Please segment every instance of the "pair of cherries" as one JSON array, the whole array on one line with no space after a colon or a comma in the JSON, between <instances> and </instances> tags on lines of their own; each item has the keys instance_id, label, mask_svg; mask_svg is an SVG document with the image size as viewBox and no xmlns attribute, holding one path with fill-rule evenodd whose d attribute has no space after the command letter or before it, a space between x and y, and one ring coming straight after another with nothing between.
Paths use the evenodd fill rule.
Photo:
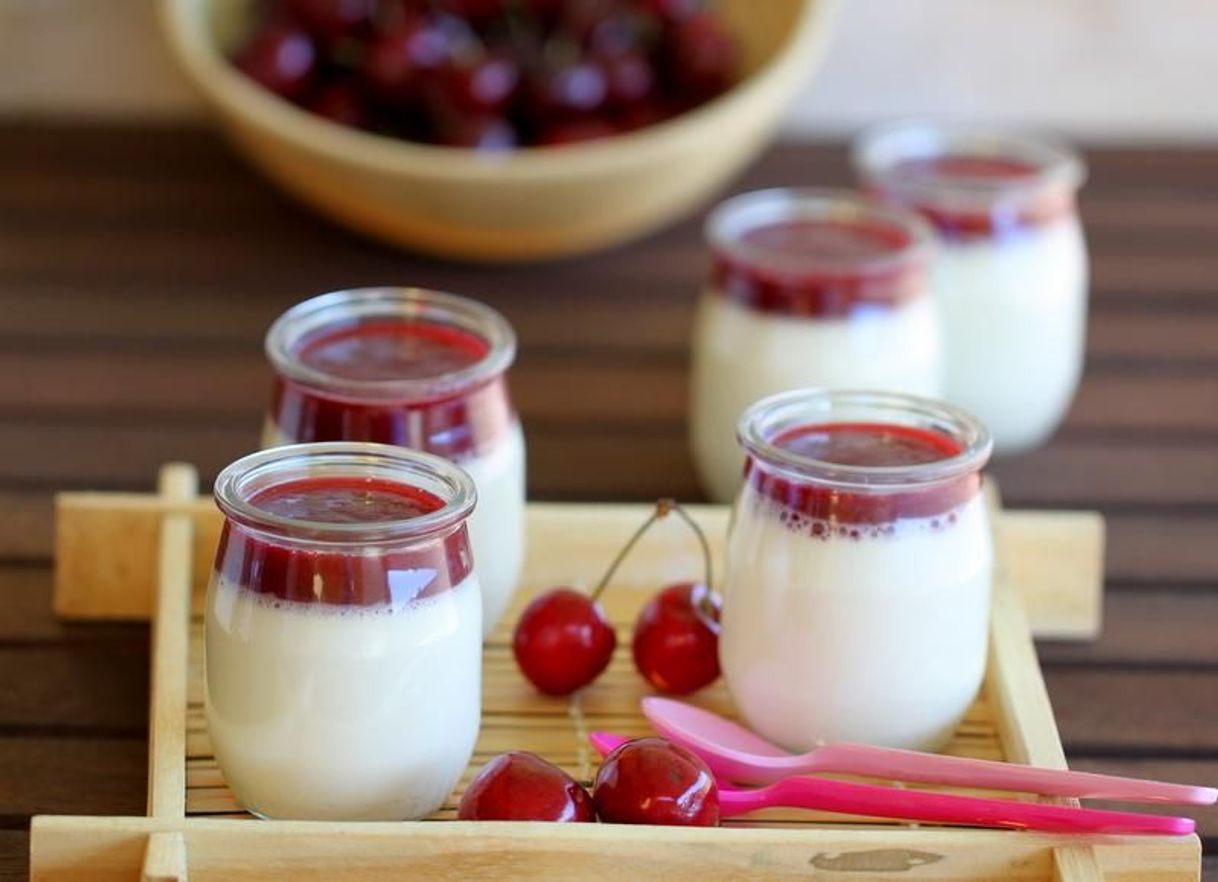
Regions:
<instances>
[{"instance_id":1,"label":"pair of cherries","mask_svg":"<svg viewBox=\"0 0 1218 882\"><path fill-rule=\"evenodd\" d=\"M632 652L637 671L656 689L671 694L688 694L713 682L720 674L718 655L719 603L711 588L711 557L705 534L687 512L671 499L660 499L650 517L627 542L590 595L568 587L554 589L536 597L524 610L514 631L513 650L519 668L540 692L551 695L567 695L594 681L607 668L617 644L617 636L598 600L631 549L656 522L674 513L696 533L706 562L704 583L679 583L662 588L640 611L633 631Z\"/></svg>"},{"instance_id":2,"label":"pair of cherries","mask_svg":"<svg viewBox=\"0 0 1218 882\"><path fill-rule=\"evenodd\" d=\"M563 770L530 752L513 752L500 755L485 766L468 787L459 805L458 817L463 820L523 820L565 822L593 822L597 820L614 823L702 826L717 826L719 822L718 791L712 773L702 760L690 751L656 736L629 741L611 752L600 765L591 793Z\"/></svg>"}]
</instances>

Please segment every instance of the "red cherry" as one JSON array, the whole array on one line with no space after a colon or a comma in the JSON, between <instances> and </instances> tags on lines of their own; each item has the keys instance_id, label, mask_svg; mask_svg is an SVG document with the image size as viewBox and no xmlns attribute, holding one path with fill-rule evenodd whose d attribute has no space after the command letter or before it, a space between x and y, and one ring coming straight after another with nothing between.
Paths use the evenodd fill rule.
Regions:
<instances>
[{"instance_id":1,"label":"red cherry","mask_svg":"<svg viewBox=\"0 0 1218 882\"><path fill-rule=\"evenodd\" d=\"M712 772L701 759L684 748L658 737L634 739L618 747L604 759L595 780L593 798L599 818L609 823L697 826L717 826L719 822L718 790Z\"/></svg>"},{"instance_id":2,"label":"red cherry","mask_svg":"<svg viewBox=\"0 0 1218 882\"><path fill-rule=\"evenodd\" d=\"M587 49L590 54L601 57L614 57L628 53L645 51L644 41L647 35L658 30L658 24L652 17L632 11L619 11L607 16L593 26L586 38Z\"/></svg>"},{"instance_id":3,"label":"red cherry","mask_svg":"<svg viewBox=\"0 0 1218 882\"><path fill-rule=\"evenodd\" d=\"M442 73L443 91L446 99L456 109L466 112L501 112L515 95L520 79L520 72L516 62L507 56L485 55L470 61L460 61L447 66Z\"/></svg>"},{"instance_id":4,"label":"red cherry","mask_svg":"<svg viewBox=\"0 0 1218 882\"><path fill-rule=\"evenodd\" d=\"M557 118L594 113L604 105L608 94L608 84L605 71L599 66L589 61L579 61L541 72L532 82L532 102L535 115L543 122L552 121Z\"/></svg>"},{"instance_id":5,"label":"red cherry","mask_svg":"<svg viewBox=\"0 0 1218 882\"><path fill-rule=\"evenodd\" d=\"M354 128L365 128L369 124L370 114L363 94L357 84L349 80L336 80L319 88L305 103L307 109L334 122Z\"/></svg>"},{"instance_id":6,"label":"red cherry","mask_svg":"<svg viewBox=\"0 0 1218 882\"><path fill-rule=\"evenodd\" d=\"M632 653L637 670L654 687L664 692L686 694L706 686L719 676L718 645L720 601L709 587L713 584L712 559L709 543L703 530L685 510L673 500L660 500L657 504L657 516L675 513L695 534L702 552L705 574L702 583L681 583L665 587L644 606L637 617L632 644Z\"/></svg>"},{"instance_id":7,"label":"red cherry","mask_svg":"<svg viewBox=\"0 0 1218 882\"><path fill-rule=\"evenodd\" d=\"M371 22L376 0L287 0L286 6L290 14L303 24L314 35L326 41L332 41L351 34Z\"/></svg>"},{"instance_id":8,"label":"red cherry","mask_svg":"<svg viewBox=\"0 0 1218 882\"><path fill-rule=\"evenodd\" d=\"M679 97L693 103L700 103L726 91L733 81L736 65L736 45L732 36L716 16L701 11L677 21L667 34L668 72Z\"/></svg>"},{"instance_id":9,"label":"red cherry","mask_svg":"<svg viewBox=\"0 0 1218 882\"><path fill-rule=\"evenodd\" d=\"M666 20L673 21L687 17L701 10L704 6L704 0L644 0L644 6L654 14Z\"/></svg>"},{"instance_id":10,"label":"red cherry","mask_svg":"<svg viewBox=\"0 0 1218 882\"><path fill-rule=\"evenodd\" d=\"M637 103L647 99L655 92L656 80L655 72L649 60L639 53L625 53L615 56L601 58L600 63L605 73L607 85L607 103L615 107L621 107Z\"/></svg>"},{"instance_id":11,"label":"red cherry","mask_svg":"<svg viewBox=\"0 0 1218 882\"><path fill-rule=\"evenodd\" d=\"M447 146L475 149L483 151L500 151L512 149L518 145L518 137L515 129L509 121L502 116L487 114L447 113L436 117L434 124L437 142Z\"/></svg>"},{"instance_id":12,"label":"red cherry","mask_svg":"<svg viewBox=\"0 0 1218 882\"><path fill-rule=\"evenodd\" d=\"M619 0L568 0L561 7L557 26L562 35L577 42L583 42L589 39L595 30L621 13Z\"/></svg>"},{"instance_id":13,"label":"red cherry","mask_svg":"<svg viewBox=\"0 0 1218 882\"><path fill-rule=\"evenodd\" d=\"M596 816L592 799L582 786L561 769L531 753L514 751L496 756L480 770L463 795L458 808L458 818L462 820L527 820L561 822L595 822Z\"/></svg>"},{"instance_id":14,"label":"red cherry","mask_svg":"<svg viewBox=\"0 0 1218 882\"><path fill-rule=\"evenodd\" d=\"M632 645L633 659L639 672L655 689L672 694L688 694L714 682L720 675L718 656L719 600L703 584L684 583L667 586L643 607L636 621Z\"/></svg>"},{"instance_id":15,"label":"red cherry","mask_svg":"<svg viewBox=\"0 0 1218 882\"><path fill-rule=\"evenodd\" d=\"M297 98L308 88L314 73L317 61L316 47L307 32L295 24L285 21L276 21L258 31L236 56L235 65L245 74L271 92L289 99Z\"/></svg>"},{"instance_id":16,"label":"red cherry","mask_svg":"<svg viewBox=\"0 0 1218 882\"><path fill-rule=\"evenodd\" d=\"M493 20L504 13L507 5L506 0L439 0L439 6L446 12L452 15L457 16L476 26L483 25Z\"/></svg>"},{"instance_id":17,"label":"red cherry","mask_svg":"<svg viewBox=\"0 0 1218 882\"><path fill-rule=\"evenodd\" d=\"M559 588L538 596L528 604L516 626L513 643L514 656L522 672L541 692L552 695L566 695L590 683L607 667L618 640L600 605L592 597L570 588Z\"/></svg>"},{"instance_id":18,"label":"red cherry","mask_svg":"<svg viewBox=\"0 0 1218 882\"><path fill-rule=\"evenodd\" d=\"M412 21L392 32L382 36L371 44L364 64L363 73L373 91L383 99L396 103L408 103L418 99L427 73L435 71L449 60L452 48L449 34L442 28L429 21Z\"/></svg>"},{"instance_id":19,"label":"red cherry","mask_svg":"<svg viewBox=\"0 0 1218 882\"><path fill-rule=\"evenodd\" d=\"M575 144L608 137L619 133L620 129L611 121L594 117L583 119L571 120L552 124L542 129L536 140L537 146L557 147Z\"/></svg>"},{"instance_id":20,"label":"red cherry","mask_svg":"<svg viewBox=\"0 0 1218 882\"><path fill-rule=\"evenodd\" d=\"M662 100L653 99L641 102L622 108L617 115L617 120L623 131L634 131L663 121L670 118L674 115L675 110Z\"/></svg>"}]
</instances>

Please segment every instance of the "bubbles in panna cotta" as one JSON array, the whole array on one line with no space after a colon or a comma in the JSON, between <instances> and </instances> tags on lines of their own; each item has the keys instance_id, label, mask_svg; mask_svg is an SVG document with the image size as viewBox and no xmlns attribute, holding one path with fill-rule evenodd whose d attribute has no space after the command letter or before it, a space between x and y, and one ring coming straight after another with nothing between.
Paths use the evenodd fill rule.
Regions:
<instances>
[{"instance_id":1,"label":"bubbles in panna cotta","mask_svg":"<svg viewBox=\"0 0 1218 882\"><path fill-rule=\"evenodd\" d=\"M969 501L979 486L976 480L953 481L943 487L910 494L899 490L887 493L878 489L865 495L790 480L750 461L748 479L757 492L745 498L763 516L775 518L792 532L820 540L841 539L888 539L911 533L940 531L957 523L959 509ZM962 449L957 440L935 431L907 425L872 423L828 423L797 426L782 431L770 442L774 447L810 462L833 465L886 468L913 466L937 462L959 455Z\"/></svg>"},{"instance_id":2,"label":"bubbles in panna cotta","mask_svg":"<svg viewBox=\"0 0 1218 882\"><path fill-rule=\"evenodd\" d=\"M216 615L227 623L229 619L224 607L231 607L237 591L242 594L242 603L252 604L260 609L282 611L293 614L317 618L358 619L377 618L401 615L426 615L428 608L447 601L438 595L430 594L420 597L417 590L406 599L378 605L361 605L323 604L294 601L270 594L250 590L237 586L232 586L232 594L226 597L222 594L217 596ZM416 579L429 585L436 577L436 570L418 572Z\"/></svg>"},{"instance_id":3,"label":"bubbles in panna cotta","mask_svg":"<svg viewBox=\"0 0 1218 882\"><path fill-rule=\"evenodd\" d=\"M938 532L955 525L959 518L958 509L947 512L941 516L926 518L901 518L885 524L865 525L836 523L829 519L817 518L801 513L773 500L757 497L753 502L768 509L761 511L763 515L775 517L792 532L820 540L845 539L860 541L864 539L892 539L904 534L920 532Z\"/></svg>"}]
</instances>

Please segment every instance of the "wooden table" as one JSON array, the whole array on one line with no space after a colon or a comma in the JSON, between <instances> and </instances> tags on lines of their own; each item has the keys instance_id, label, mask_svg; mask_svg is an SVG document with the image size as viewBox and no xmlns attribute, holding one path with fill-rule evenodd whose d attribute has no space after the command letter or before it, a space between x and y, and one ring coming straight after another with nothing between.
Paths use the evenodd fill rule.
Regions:
<instances>
[{"instance_id":1,"label":"wooden table","mask_svg":"<svg viewBox=\"0 0 1218 882\"><path fill-rule=\"evenodd\" d=\"M61 488L149 489L163 460L192 460L208 480L221 466L254 446L269 384L260 338L273 317L298 299L333 288L381 283L432 286L484 299L508 315L522 339L512 387L529 435L531 496L546 500L697 498L684 429L690 313L706 266L697 220L603 256L538 268L478 269L407 257L345 233L295 207L246 169L207 130L20 127L0 129L0 564L0 878L25 876L28 817L34 813L143 813L148 637L144 625L63 625L49 616L52 493ZM1213 784L1218 781L1218 196L1218 151L1092 151L1092 179L1082 202L1093 251L1094 282L1086 379L1066 426L1048 448L994 468L1012 506L1099 507L1110 521L1105 635L1093 645L1041 645L1045 670L1071 764L1081 768ZM776 148L738 185L845 184L850 177L842 148ZM1218 875L1218 809L1199 810L1210 870Z\"/></svg>"}]
</instances>

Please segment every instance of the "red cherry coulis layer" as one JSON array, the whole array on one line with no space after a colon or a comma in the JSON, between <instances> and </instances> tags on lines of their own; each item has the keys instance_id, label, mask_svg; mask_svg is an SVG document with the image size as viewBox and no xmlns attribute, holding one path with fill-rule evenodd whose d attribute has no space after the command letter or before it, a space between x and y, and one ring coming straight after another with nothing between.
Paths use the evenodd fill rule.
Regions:
<instances>
[{"instance_id":1,"label":"red cherry coulis layer","mask_svg":"<svg viewBox=\"0 0 1218 882\"><path fill-rule=\"evenodd\" d=\"M407 549L390 549L378 554L360 547L323 551L278 541L270 535L255 532L227 520L221 535L216 566L220 577L249 591L291 602L359 607L402 604L445 591L463 582L473 567L464 526L444 538L421 542ZM419 517L443 508L442 499L418 487L377 479L346 477L296 479L265 489L250 499L252 505L271 515L320 524L379 524Z\"/></svg>"},{"instance_id":2,"label":"red cherry coulis layer","mask_svg":"<svg viewBox=\"0 0 1218 882\"><path fill-rule=\"evenodd\" d=\"M971 473L944 483L907 491L893 492L840 490L811 480L798 480L777 472L751 456L745 465L746 478L757 493L778 503L782 510L781 518L793 528L805 528L814 537L829 538L835 535L857 538L885 531L897 521L912 518L943 518L931 526L946 526L955 521L954 510L973 498L980 488L980 473ZM963 449L955 439L934 431L911 426L881 423L804 424L787 430L770 441L774 446L812 461L836 465L878 467L908 467L940 461L958 455Z\"/></svg>"},{"instance_id":3,"label":"red cherry coulis layer","mask_svg":"<svg viewBox=\"0 0 1218 882\"><path fill-rule=\"evenodd\" d=\"M342 440L386 443L427 451L455 461L476 455L501 437L513 420L505 382L501 375L469 388L437 397L396 401L331 394L281 376L276 379L271 416L279 431L298 443ZM302 341L294 355L302 365L333 379L338 386L344 381L436 380L475 365L489 354L489 344L476 334L449 325L418 321L380 319L328 327Z\"/></svg>"},{"instance_id":4,"label":"red cherry coulis layer","mask_svg":"<svg viewBox=\"0 0 1218 882\"><path fill-rule=\"evenodd\" d=\"M923 294L925 269L923 260L888 260L912 245L911 234L903 227L877 219L801 219L774 223L748 230L740 237L741 249L734 254L720 251L713 256L712 276L715 287L722 296L758 311L809 317L844 317L862 307L895 307ZM826 269L836 263L841 269Z\"/></svg>"},{"instance_id":5,"label":"red cherry coulis layer","mask_svg":"<svg viewBox=\"0 0 1218 882\"><path fill-rule=\"evenodd\" d=\"M898 163L886 172L887 187L882 181L877 188L881 195L891 195L899 201L907 201L903 187L915 184L950 190L955 187L1010 184L1034 186L1043 169L1033 163L1011 157L958 154L945 154L940 156L908 159ZM1053 188L1032 201L1020 200L1013 205L999 198L989 210L966 211L937 205L933 200L914 198L910 203L948 239L997 237L1024 228L1042 226L1071 214L1075 211L1074 193L1067 188Z\"/></svg>"}]
</instances>

